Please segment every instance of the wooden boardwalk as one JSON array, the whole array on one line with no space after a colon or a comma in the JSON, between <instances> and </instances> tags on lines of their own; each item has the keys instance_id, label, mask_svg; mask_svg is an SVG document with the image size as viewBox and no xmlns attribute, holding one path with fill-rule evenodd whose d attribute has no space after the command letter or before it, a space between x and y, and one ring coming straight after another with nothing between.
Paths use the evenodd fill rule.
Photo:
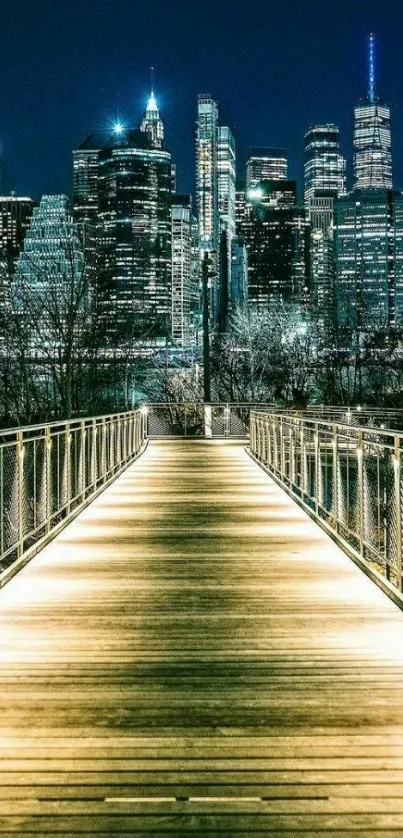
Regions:
<instances>
[{"instance_id":1,"label":"wooden boardwalk","mask_svg":"<svg viewBox=\"0 0 403 838\"><path fill-rule=\"evenodd\" d=\"M403 614L355 567L314 523L250 460L240 443L164 441L151 443L143 456L0 593L0 836L200 836L254 836L339 836L403 836Z\"/></svg>"}]
</instances>

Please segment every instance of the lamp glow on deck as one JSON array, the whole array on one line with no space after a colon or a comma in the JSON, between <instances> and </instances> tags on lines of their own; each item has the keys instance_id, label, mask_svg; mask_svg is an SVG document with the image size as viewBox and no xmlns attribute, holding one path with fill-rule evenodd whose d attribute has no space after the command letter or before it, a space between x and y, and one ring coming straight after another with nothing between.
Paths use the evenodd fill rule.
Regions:
<instances>
[{"instance_id":1,"label":"lamp glow on deck","mask_svg":"<svg viewBox=\"0 0 403 838\"><path fill-rule=\"evenodd\" d=\"M124 131L124 124L119 120L113 124L113 131L116 135L120 136Z\"/></svg>"}]
</instances>

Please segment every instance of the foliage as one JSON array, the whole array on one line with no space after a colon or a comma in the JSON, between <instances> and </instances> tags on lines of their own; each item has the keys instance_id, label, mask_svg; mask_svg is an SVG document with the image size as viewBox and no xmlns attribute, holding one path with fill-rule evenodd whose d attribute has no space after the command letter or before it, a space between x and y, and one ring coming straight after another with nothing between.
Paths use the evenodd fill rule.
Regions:
<instances>
[{"instance_id":1,"label":"foliage","mask_svg":"<svg viewBox=\"0 0 403 838\"><path fill-rule=\"evenodd\" d=\"M316 361L316 345L315 328L308 314L298 307L274 300L266 311L238 309L233 316L231 329L227 334L216 336L213 341L212 352L212 368L215 393L217 400L263 402L277 402L285 404L306 404L312 388L312 379Z\"/></svg>"}]
</instances>

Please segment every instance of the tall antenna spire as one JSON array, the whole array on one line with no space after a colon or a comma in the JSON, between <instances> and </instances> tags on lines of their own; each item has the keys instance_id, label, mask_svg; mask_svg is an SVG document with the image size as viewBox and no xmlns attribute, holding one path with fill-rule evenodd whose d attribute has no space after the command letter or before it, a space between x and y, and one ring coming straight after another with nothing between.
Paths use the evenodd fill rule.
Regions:
<instances>
[{"instance_id":1,"label":"tall antenna spire","mask_svg":"<svg viewBox=\"0 0 403 838\"><path fill-rule=\"evenodd\" d=\"M375 87L376 83L376 49L375 36L372 32L369 37L369 86L368 90L369 102L374 103L376 99L376 91Z\"/></svg>"},{"instance_id":2,"label":"tall antenna spire","mask_svg":"<svg viewBox=\"0 0 403 838\"><path fill-rule=\"evenodd\" d=\"M154 68L152 65L150 68L150 72L151 90L151 95L155 94L154 93Z\"/></svg>"}]
</instances>

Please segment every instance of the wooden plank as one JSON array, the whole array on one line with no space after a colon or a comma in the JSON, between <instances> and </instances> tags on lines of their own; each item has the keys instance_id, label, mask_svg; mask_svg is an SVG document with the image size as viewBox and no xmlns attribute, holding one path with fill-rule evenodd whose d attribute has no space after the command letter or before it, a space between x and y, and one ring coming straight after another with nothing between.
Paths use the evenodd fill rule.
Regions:
<instances>
[{"instance_id":1,"label":"wooden plank","mask_svg":"<svg viewBox=\"0 0 403 838\"><path fill-rule=\"evenodd\" d=\"M268 836L395 836L403 831L403 615L249 458L239 442L174 441L152 442L143 456L0 592L0 836L79 835Z\"/></svg>"}]
</instances>

